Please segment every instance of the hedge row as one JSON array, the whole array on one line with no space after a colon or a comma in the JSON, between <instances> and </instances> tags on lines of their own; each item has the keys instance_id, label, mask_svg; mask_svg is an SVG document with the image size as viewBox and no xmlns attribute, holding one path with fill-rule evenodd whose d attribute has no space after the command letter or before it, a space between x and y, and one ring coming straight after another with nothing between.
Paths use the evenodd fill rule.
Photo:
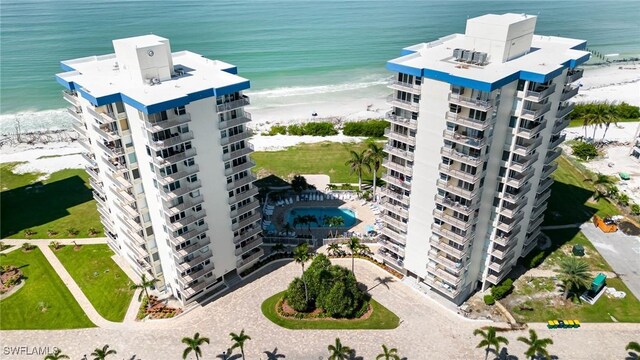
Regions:
<instances>
[{"instance_id":1,"label":"hedge row","mask_svg":"<svg viewBox=\"0 0 640 360\"><path fill-rule=\"evenodd\" d=\"M333 124L329 122L308 122L310 123L288 125L290 126L276 125L272 126L269 132L264 135L272 136L280 134L285 135L287 134L292 135L297 135L326 136L337 135L338 133Z\"/></svg>"},{"instance_id":2,"label":"hedge row","mask_svg":"<svg viewBox=\"0 0 640 360\"><path fill-rule=\"evenodd\" d=\"M385 120L365 120L367 121L350 122L346 123L343 128L343 134L347 136L376 137L383 137L385 129L389 126L389 122Z\"/></svg>"}]
</instances>

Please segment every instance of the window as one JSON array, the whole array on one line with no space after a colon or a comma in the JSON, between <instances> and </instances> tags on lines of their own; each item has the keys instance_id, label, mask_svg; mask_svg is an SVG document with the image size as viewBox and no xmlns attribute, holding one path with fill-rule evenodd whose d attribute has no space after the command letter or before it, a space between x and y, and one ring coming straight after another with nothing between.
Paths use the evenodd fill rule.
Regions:
<instances>
[{"instance_id":1,"label":"window","mask_svg":"<svg viewBox=\"0 0 640 360\"><path fill-rule=\"evenodd\" d=\"M202 210L202 205L200 204L197 205L192 208L192 209L194 212L198 212Z\"/></svg>"},{"instance_id":2,"label":"window","mask_svg":"<svg viewBox=\"0 0 640 360\"><path fill-rule=\"evenodd\" d=\"M137 168L135 169L133 169L132 172L133 179L139 179L140 177L139 169Z\"/></svg>"},{"instance_id":3,"label":"window","mask_svg":"<svg viewBox=\"0 0 640 360\"><path fill-rule=\"evenodd\" d=\"M517 120L517 117L513 116L510 117L509 126L511 128L515 128Z\"/></svg>"},{"instance_id":4,"label":"window","mask_svg":"<svg viewBox=\"0 0 640 360\"><path fill-rule=\"evenodd\" d=\"M195 174L191 175L186 178L188 182L191 182L192 183L197 181L198 180L197 175L198 174Z\"/></svg>"},{"instance_id":5,"label":"window","mask_svg":"<svg viewBox=\"0 0 640 360\"><path fill-rule=\"evenodd\" d=\"M190 158L184 161L184 165L188 167L191 166L195 165L195 161L194 158Z\"/></svg>"},{"instance_id":6,"label":"window","mask_svg":"<svg viewBox=\"0 0 640 360\"><path fill-rule=\"evenodd\" d=\"M174 109L174 113L177 115L185 115L186 113L186 108L183 106L181 106Z\"/></svg>"}]
</instances>

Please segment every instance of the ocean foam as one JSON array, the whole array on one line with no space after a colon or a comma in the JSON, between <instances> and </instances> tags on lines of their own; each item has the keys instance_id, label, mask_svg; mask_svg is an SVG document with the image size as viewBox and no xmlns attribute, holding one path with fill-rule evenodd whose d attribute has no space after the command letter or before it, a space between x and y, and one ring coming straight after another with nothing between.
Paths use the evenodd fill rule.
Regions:
<instances>
[{"instance_id":1,"label":"ocean foam","mask_svg":"<svg viewBox=\"0 0 640 360\"><path fill-rule=\"evenodd\" d=\"M72 120L65 109L54 109L56 110L33 111L29 111L12 114L4 114L0 115L0 134L4 135L13 134L16 132L16 119L20 122L21 133L49 130L66 130L71 129Z\"/></svg>"}]
</instances>

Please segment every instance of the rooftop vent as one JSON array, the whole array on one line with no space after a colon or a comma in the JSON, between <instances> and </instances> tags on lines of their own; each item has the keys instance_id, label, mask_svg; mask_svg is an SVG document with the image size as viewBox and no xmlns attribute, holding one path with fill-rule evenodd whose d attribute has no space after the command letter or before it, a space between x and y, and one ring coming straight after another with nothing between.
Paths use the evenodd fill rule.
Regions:
<instances>
[{"instance_id":1,"label":"rooftop vent","mask_svg":"<svg viewBox=\"0 0 640 360\"><path fill-rule=\"evenodd\" d=\"M486 65L488 56L488 54L484 52L478 52L459 48L453 49L453 56L456 62L462 62L470 64L482 65Z\"/></svg>"}]
</instances>

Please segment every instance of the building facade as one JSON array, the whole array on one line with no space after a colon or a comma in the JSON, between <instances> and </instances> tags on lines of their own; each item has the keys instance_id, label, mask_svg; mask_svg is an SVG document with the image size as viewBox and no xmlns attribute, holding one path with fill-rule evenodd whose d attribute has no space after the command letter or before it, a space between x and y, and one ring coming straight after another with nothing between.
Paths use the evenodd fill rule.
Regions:
<instances>
[{"instance_id":1,"label":"building facade","mask_svg":"<svg viewBox=\"0 0 640 360\"><path fill-rule=\"evenodd\" d=\"M171 52L169 40L154 35L113 40L114 54L88 57L61 62L64 72L56 75L57 81L64 86L63 96L70 104L68 109L85 152L86 168L110 248L128 261L135 273L156 277L159 290L171 293L184 304L201 299L239 277L238 273L254 264L263 254L259 222L261 217L250 157L253 148L248 141L251 133L247 126L252 117L243 109L250 101L242 92L250 87L249 81L237 75L237 67L220 61L207 59L189 51Z\"/></svg>"},{"instance_id":2,"label":"building facade","mask_svg":"<svg viewBox=\"0 0 640 360\"><path fill-rule=\"evenodd\" d=\"M403 49L400 57L388 62L387 68L396 74L390 86L394 93L388 99L392 108L387 117L391 124L387 136L383 199L384 214L379 256L389 265L427 285L436 293L459 305L475 291L501 282L520 258L528 254L537 244L553 181L550 176L557 166L554 162L562 152L558 147L565 139L561 132L569 123L567 116L574 106L569 100L578 93L578 87L572 84L583 75L576 67L589 59L585 41L564 38L534 35L536 17L518 14L490 15L468 19L465 34L454 34L429 43L419 44Z\"/></svg>"}]
</instances>

